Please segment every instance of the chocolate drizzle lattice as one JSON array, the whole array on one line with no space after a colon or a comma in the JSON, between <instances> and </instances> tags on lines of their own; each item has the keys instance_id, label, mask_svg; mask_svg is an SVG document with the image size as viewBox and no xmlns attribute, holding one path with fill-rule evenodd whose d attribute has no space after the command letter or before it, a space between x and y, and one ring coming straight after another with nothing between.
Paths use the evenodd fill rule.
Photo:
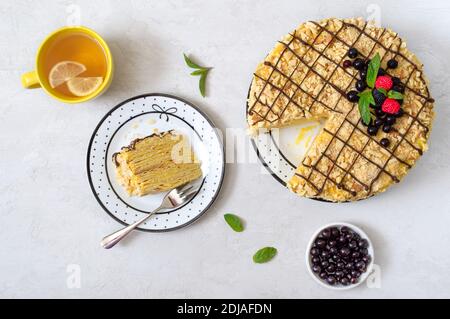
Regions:
<instances>
[{"instance_id":1,"label":"chocolate drizzle lattice","mask_svg":"<svg viewBox=\"0 0 450 319\"><path fill-rule=\"evenodd\" d=\"M291 188L302 195L336 201L361 199L386 189L390 184L398 182L414 164L425 148L433 115L432 109L434 101L431 97L422 72L422 66L404 44L397 34L387 29L378 28L356 19L346 20L330 19L319 22L310 22L301 26L283 40L279 44L255 73L250 93L247 112L250 127L256 129L260 127L269 128L284 126L303 118L315 119L320 118L327 118L324 129L304 159L290 183ZM346 52L353 47L358 47L361 57L367 60L379 52L383 66L391 57L399 61L399 68L388 72L392 76L398 76L405 85L404 117L395 126L391 135L393 142L388 149L381 146L380 141L385 133L380 133L376 136L368 135L359 115L357 103L349 103L346 98L346 92L354 88L358 72L351 68L347 69L343 67L343 62L346 58Z\"/></svg>"}]
</instances>

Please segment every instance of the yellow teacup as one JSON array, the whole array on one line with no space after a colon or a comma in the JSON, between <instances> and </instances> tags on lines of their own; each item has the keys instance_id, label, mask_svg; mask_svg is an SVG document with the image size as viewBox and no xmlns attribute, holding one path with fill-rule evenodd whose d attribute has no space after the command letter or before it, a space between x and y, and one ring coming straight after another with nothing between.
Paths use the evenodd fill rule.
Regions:
<instances>
[{"instance_id":1,"label":"yellow teacup","mask_svg":"<svg viewBox=\"0 0 450 319\"><path fill-rule=\"evenodd\" d=\"M52 97L64 103L81 103L93 99L103 93L108 88L112 81L114 68L112 56L109 48L106 42L95 32L85 27L78 26L72 27L64 27L54 32L47 37L40 46L36 58L36 70L23 74L21 79L23 87L28 89L35 88L43 88L46 93ZM84 61L78 61L86 64L86 71L81 75L86 77L95 76L100 76L104 79L96 90L84 96L76 96L71 94L67 94L66 90L63 86L53 88L50 84L49 77L50 69L53 63L62 62L57 60L67 60L76 55L76 59L81 59ZM95 41L95 45L100 48L97 51L94 46L82 39L84 38ZM97 53L102 51L102 57Z\"/></svg>"}]
</instances>

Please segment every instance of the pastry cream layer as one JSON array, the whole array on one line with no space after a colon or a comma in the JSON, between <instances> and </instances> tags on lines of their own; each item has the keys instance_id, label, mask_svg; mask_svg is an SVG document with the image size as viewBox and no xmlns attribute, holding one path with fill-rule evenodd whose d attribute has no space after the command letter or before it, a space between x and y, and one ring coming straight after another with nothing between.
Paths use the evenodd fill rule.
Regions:
<instances>
[{"instance_id":1,"label":"pastry cream layer","mask_svg":"<svg viewBox=\"0 0 450 319\"><path fill-rule=\"evenodd\" d=\"M117 178L124 187L130 196L141 196L153 193L167 191L199 178L202 176L201 166L187 140L184 136L172 131L159 133L140 139L134 140L128 147L124 147L121 151L113 155L113 159L116 165Z\"/></svg>"}]
</instances>

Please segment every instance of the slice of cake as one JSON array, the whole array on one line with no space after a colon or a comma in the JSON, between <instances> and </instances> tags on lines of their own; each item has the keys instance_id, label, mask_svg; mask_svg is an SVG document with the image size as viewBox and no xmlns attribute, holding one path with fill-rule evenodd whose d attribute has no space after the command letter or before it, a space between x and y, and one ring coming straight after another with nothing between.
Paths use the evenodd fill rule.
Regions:
<instances>
[{"instance_id":1,"label":"slice of cake","mask_svg":"<svg viewBox=\"0 0 450 319\"><path fill-rule=\"evenodd\" d=\"M422 63L407 47L405 41L390 29L379 27L362 19L338 19L330 18L318 22L312 21L301 24L298 28L283 38L258 66L254 74L248 101L247 122L251 131L257 134L260 128L271 129L291 125L303 120L325 120L324 128L308 151L288 185L291 190L302 196L337 202L363 199L384 191L402 179L426 150L434 114L433 109L434 101L430 94Z\"/></svg>"},{"instance_id":2,"label":"slice of cake","mask_svg":"<svg viewBox=\"0 0 450 319\"><path fill-rule=\"evenodd\" d=\"M132 141L130 145L123 148L120 152L113 154L113 160L116 166L117 178L130 196L141 196L153 193L167 191L197 179L202 176L200 165L186 137L173 131L162 132Z\"/></svg>"}]
</instances>

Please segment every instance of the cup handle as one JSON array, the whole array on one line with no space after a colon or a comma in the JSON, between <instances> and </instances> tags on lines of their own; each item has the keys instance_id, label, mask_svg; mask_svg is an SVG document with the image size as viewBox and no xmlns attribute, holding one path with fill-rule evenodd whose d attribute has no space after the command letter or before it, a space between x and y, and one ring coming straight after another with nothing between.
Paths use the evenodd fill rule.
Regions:
<instances>
[{"instance_id":1,"label":"cup handle","mask_svg":"<svg viewBox=\"0 0 450 319\"><path fill-rule=\"evenodd\" d=\"M41 86L37 75L36 71L32 71L22 75L21 80L23 87L27 89L31 89L38 88Z\"/></svg>"}]
</instances>

